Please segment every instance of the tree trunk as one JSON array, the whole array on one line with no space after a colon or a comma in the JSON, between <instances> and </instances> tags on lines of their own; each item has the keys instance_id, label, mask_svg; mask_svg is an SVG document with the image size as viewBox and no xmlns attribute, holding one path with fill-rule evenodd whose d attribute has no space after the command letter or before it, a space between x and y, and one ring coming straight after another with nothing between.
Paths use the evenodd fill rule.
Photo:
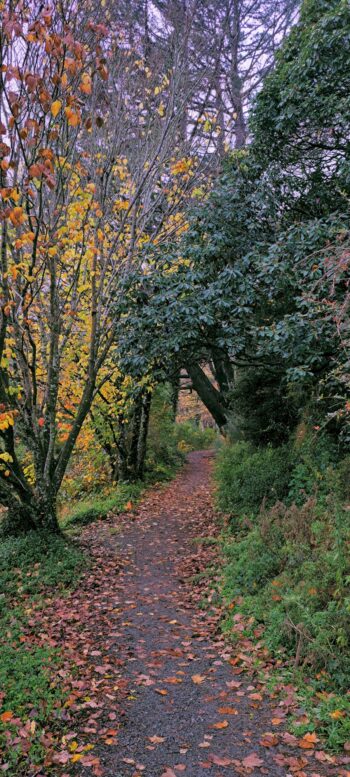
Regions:
<instances>
[{"instance_id":1,"label":"tree trunk","mask_svg":"<svg viewBox=\"0 0 350 777\"><path fill-rule=\"evenodd\" d=\"M144 395L140 394L135 400L133 414L132 429L129 453L128 458L128 472L129 480L133 481L137 480L138 474L138 454L139 438L142 420L143 396Z\"/></svg>"},{"instance_id":2,"label":"tree trunk","mask_svg":"<svg viewBox=\"0 0 350 777\"><path fill-rule=\"evenodd\" d=\"M230 361L225 353L213 347L212 352L212 358L214 375L220 389L221 394L226 395L228 391L232 388L234 381L234 372Z\"/></svg>"},{"instance_id":3,"label":"tree trunk","mask_svg":"<svg viewBox=\"0 0 350 777\"><path fill-rule=\"evenodd\" d=\"M57 518L56 505L56 497L49 494L42 493L39 495L33 494L32 499L27 501L21 501L15 497L6 503L7 513L1 524L1 533L6 536L15 536L36 530L49 532L55 534L60 534L60 529Z\"/></svg>"},{"instance_id":4,"label":"tree trunk","mask_svg":"<svg viewBox=\"0 0 350 777\"><path fill-rule=\"evenodd\" d=\"M193 387L204 404L210 413L220 429L223 432L228 420L228 411L221 393L214 387L200 366L194 363L188 363L186 366L187 371L191 379Z\"/></svg>"},{"instance_id":5,"label":"tree trunk","mask_svg":"<svg viewBox=\"0 0 350 777\"><path fill-rule=\"evenodd\" d=\"M124 421L120 419L119 424L119 434L117 442L118 460L118 479L124 482L128 480L128 455L126 434Z\"/></svg>"},{"instance_id":6,"label":"tree trunk","mask_svg":"<svg viewBox=\"0 0 350 777\"><path fill-rule=\"evenodd\" d=\"M140 425L138 445L137 472L138 478L142 480L144 475L144 469L147 447L147 440L152 396L150 391L146 391L143 398L142 407L141 423Z\"/></svg>"},{"instance_id":7,"label":"tree trunk","mask_svg":"<svg viewBox=\"0 0 350 777\"><path fill-rule=\"evenodd\" d=\"M180 383L180 369L176 369L176 370L172 376L170 381L171 389L171 402L173 414L174 422L176 419L179 399Z\"/></svg>"}]
</instances>

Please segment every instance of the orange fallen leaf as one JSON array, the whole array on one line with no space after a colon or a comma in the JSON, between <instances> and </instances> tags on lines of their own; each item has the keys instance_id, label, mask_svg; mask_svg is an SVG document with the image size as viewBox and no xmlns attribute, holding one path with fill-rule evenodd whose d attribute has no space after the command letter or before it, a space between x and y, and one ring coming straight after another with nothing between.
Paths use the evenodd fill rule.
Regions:
<instances>
[{"instance_id":1,"label":"orange fallen leaf","mask_svg":"<svg viewBox=\"0 0 350 777\"><path fill-rule=\"evenodd\" d=\"M338 720L345 716L345 712L341 710L337 709L336 710L330 713L330 717L335 720Z\"/></svg>"},{"instance_id":2,"label":"orange fallen leaf","mask_svg":"<svg viewBox=\"0 0 350 777\"><path fill-rule=\"evenodd\" d=\"M155 693L156 692L159 694L164 696L168 694L168 691L164 689L155 689Z\"/></svg>"},{"instance_id":3,"label":"orange fallen leaf","mask_svg":"<svg viewBox=\"0 0 350 777\"><path fill-rule=\"evenodd\" d=\"M80 761L80 760L83 756L83 753L78 753L71 756L71 761L72 763L76 763Z\"/></svg>"},{"instance_id":4,"label":"orange fallen leaf","mask_svg":"<svg viewBox=\"0 0 350 777\"><path fill-rule=\"evenodd\" d=\"M278 744L279 739L277 735L269 732L266 732L262 737L259 742L261 746L268 747L272 747Z\"/></svg>"},{"instance_id":5,"label":"orange fallen leaf","mask_svg":"<svg viewBox=\"0 0 350 777\"><path fill-rule=\"evenodd\" d=\"M11 711L6 711L0 715L0 718L3 723L7 722L13 718L13 712Z\"/></svg>"},{"instance_id":6,"label":"orange fallen leaf","mask_svg":"<svg viewBox=\"0 0 350 777\"><path fill-rule=\"evenodd\" d=\"M304 749L312 749L317 741L318 741L318 738L315 733L306 733L303 738L299 741L299 747L303 748Z\"/></svg>"},{"instance_id":7,"label":"orange fallen leaf","mask_svg":"<svg viewBox=\"0 0 350 777\"><path fill-rule=\"evenodd\" d=\"M200 684L204 682L206 678L205 677L200 675L201 674L196 674L191 676L191 678L194 684Z\"/></svg>"},{"instance_id":8,"label":"orange fallen leaf","mask_svg":"<svg viewBox=\"0 0 350 777\"><path fill-rule=\"evenodd\" d=\"M170 684L177 684L182 683L182 679L175 677L169 677L164 679L164 682L166 682Z\"/></svg>"},{"instance_id":9,"label":"orange fallen leaf","mask_svg":"<svg viewBox=\"0 0 350 777\"><path fill-rule=\"evenodd\" d=\"M224 706L217 709L220 714L237 715L239 714L237 709L228 706Z\"/></svg>"},{"instance_id":10,"label":"orange fallen leaf","mask_svg":"<svg viewBox=\"0 0 350 777\"><path fill-rule=\"evenodd\" d=\"M283 719L279 718L272 718L272 721L271 721L273 725L281 725L279 724L283 723Z\"/></svg>"},{"instance_id":11,"label":"orange fallen leaf","mask_svg":"<svg viewBox=\"0 0 350 777\"><path fill-rule=\"evenodd\" d=\"M229 726L228 721L224 720L225 721L220 721L214 724L213 725L212 727L216 729L223 729Z\"/></svg>"}]
</instances>

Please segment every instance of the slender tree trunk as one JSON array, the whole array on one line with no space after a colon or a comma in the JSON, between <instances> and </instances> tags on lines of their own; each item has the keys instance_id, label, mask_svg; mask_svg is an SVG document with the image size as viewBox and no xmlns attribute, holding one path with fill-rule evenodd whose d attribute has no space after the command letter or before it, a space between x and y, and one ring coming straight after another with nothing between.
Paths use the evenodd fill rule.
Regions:
<instances>
[{"instance_id":1,"label":"slender tree trunk","mask_svg":"<svg viewBox=\"0 0 350 777\"><path fill-rule=\"evenodd\" d=\"M119 433L117 442L118 462L118 479L124 482L128 480L128 456L127 441L124 421L121 419L119 422Z\"/></svg>"},{"instance_id":2,"label":"slender tree trunk","mask_svg":"<svg viewBox=\"0 0 350 777\"><path fill-rule=\"evenodd\" d=\"M231 80L232 102L235 113L235 148L240 149L245 147L247 139L247 130L243 102L242 91L243 87L242 80L239 69L239 56L241 40L241 8L239 0L234 0L233 5L232 26L229 21L231 56Z\"/></svg>"},{"instance_id":3,"label":"slender tree trunk","mask_svg":"<svg viewBox=\"0 0 350 777\"><path fill-rule=\"evenodd\" d=\"M138 454L139 438L142 419L143 396L141 393L135 400L133 414L132 429L129 453L128 458L128 467L129 479L132 481L136 480L138 476Z\"/></svg>"},{"instance_id":4,"label":"slender tree trunk","mask_svg":"<svg viewBox=\"0 0 350 777\"><path fill-rule=\"evenodd\" d=\"M171 389L171 400L174 422L176 419L179 399L180 383L180 369L176 369L170 381Z\"/></svg>"},{"instance_id":5,"label":"slender tree trunk","mask_svg":"<svg viewBox=\"0 0 350 777\"><path fill-rule=\"evenodd\" d=\"M150 391L146 391L143 398L141 421L139 433L138 447L137 474L138 478L142 480L144 475L144 470L147 448L147 442L151 405L151 400L152 396Z\"/></svg>"}]
</instances>

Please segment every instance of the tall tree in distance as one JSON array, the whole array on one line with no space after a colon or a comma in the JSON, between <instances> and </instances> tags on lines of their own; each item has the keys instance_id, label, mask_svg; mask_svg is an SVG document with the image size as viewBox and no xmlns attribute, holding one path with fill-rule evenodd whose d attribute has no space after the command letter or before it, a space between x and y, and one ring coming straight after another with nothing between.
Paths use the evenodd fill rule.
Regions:
<instances>
[{"instance_id":1,"label":"tall tree in distance","mask_svg":"<svg viewBox=\"0 0 350 777\"><path fill-rule=\"evenodd\" d=\"M207 124L211 121L220 128L214 137L214 146L221 157L227 148L241 148L246 144L248 135L247 122L249 108L266 75L273 66L276 49L281 43L298 16L299 0L200 0L155 0L148 6L157 8L165 24L165 30L170 30L187 41L187 69L189 74L194 76L197 87L192 103L189 107L189 115L200 115Z\"/></svg>"}]
</instances>

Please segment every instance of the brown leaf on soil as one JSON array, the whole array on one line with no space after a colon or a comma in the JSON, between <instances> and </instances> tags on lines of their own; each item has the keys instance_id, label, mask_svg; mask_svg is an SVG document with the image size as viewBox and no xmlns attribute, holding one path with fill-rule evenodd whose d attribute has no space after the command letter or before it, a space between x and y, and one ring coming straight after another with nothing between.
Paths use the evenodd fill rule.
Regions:
<instances>
[{"instance_id":1,"label":"brown leaf on soil","mask_svg":"<svg viewBox=\"0 0 350 777\"><path fill-rule=\"evenodd\" d=\"M252 768L257 768L263 765L264 761L255 753L253 753L249 755L244 759L243 759L242 764L245 768L254 769Z\"/></svg>"},{"instance_id":2,"label":"brown leaf on soil","mask_svg":"<svg viewBox=\"0 0 350 777\"><path fill-rule=\"evenodd\" d=\"M204 682L206 678L205 677L200 675L201 674L194 674L196 675L192 675L191 679L194 684L200 684Z\"/></svg>"},{"instance_id":3,"label":"brown leaf on soil","mask_svg":"<svg viewBox=\"0 0 350 777\"><path fill-rule=\"evenodd\" d=\"M261 746L268 747L272 747L278 744L279 739L277 735L271 732L265 732L259 742Z\"/></svg>"},{"instance_id":4,"label":"brown leaf on soil","mask_svg":"<svg viewBox=\"0 0 350 777\"><path fill-rule=\"evenodd\" d=\"M213 728L218 729L223 729L228 727L228 721L224 720L225 721L220 721L212 725Z\"/></svg>"},{"instance_id":5,"label":"brown leaf on soil","mask_svg":"<svg viewBox=\"0 0 350 777\"><path fill-rule=\"evenodd\" d=\"M182 679L181 679L177 677L167 677L169 678L164 678L164 682L171 684L177 684L182 683Z\"/></svg>"},{"instance_id":6,"label":"brown leaf on soil","mask_svg":"<svg viewBox=\"0 0 350 777\"><path fill-rule=\"evenodd\" d=\"M232 760L230 759L231 758L218 756L214 754L210 754L210 760L211 760L213 764L224 767L228 766L232 764Z\"/></svg>"},{"instance_id":7,"label":"brown leaf on soil","mask_svg":"<svg viewBox=\"0 0 350 777\"><path fill-rule=\"evenodd\" d=\"M231 707L227 707L223 706L218 708L218 712L221 714L228 715L237 715L239 714L237 709Z\"/></svg>"},{"instance_id":8,"label":"brown leaf on soil","mask_svg":"<svg viewBox=\"0 0 350 777\"><path fill-rule=\"evenodd\" d=\"M156 735L155 735L151 737L148 737L149 741L153 743L154 744L162 743L165 741L165 737L160 737Z\"/></svg>"},{"instance_id":9,"label":"brown leaf on soil","mask_svg":"<svg viewBox=\"0 0 350 777\"><path fill-rule=\"evenodd\" d=\"M313 749L318 739L317 735L313 732L314 733L306 733L303 738L299 741L299 747L303 748L304 749Z\"/></svg>"}]
</instances>

